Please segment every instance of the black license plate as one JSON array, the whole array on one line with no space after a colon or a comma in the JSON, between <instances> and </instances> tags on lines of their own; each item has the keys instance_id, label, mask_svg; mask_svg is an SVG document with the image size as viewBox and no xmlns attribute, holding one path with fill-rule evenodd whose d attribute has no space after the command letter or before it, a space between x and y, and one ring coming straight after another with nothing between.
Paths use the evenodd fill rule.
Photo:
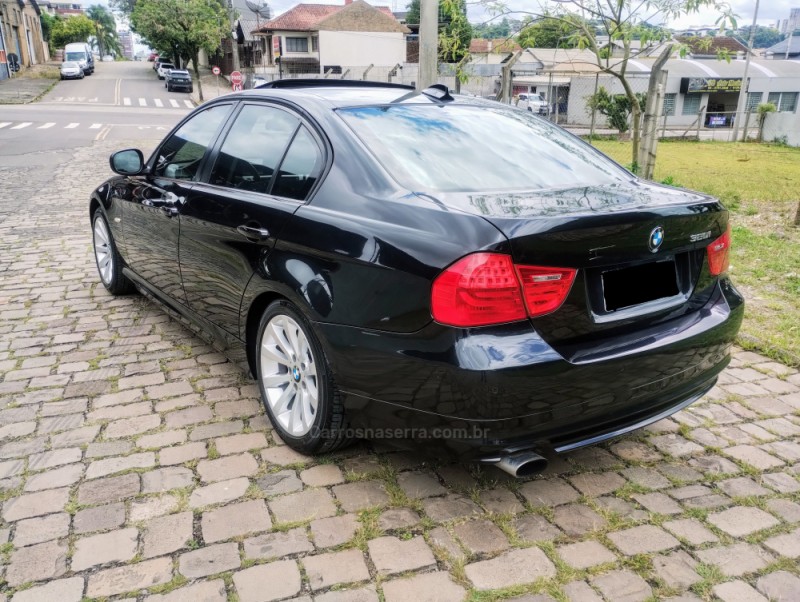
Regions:
<instances>
[{"instance_id":1,"label":"black license plate","mask_svg":"<svg viewBox=\"0 0 800 602\"><path fill-rule=\"evenodd\" d=\"M679 294L676 265L675 260L667 260L604 272L602 278L605 307L606 311L613 311L664 298L672 297Z\"/></svg>"}]
</instances>

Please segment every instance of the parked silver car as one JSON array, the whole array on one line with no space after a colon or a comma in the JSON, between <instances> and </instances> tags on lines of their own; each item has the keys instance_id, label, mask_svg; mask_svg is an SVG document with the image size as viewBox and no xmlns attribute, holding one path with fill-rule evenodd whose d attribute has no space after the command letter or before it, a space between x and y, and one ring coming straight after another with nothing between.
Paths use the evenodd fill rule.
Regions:
<instances>
[{"instance_id":1,"label":"parked silver car","mask_svg":"<svg viewBox=\"0 0 800 602\"><path fill-rule=\"evenodd\" d=\"M83 70L77 62L70 61L66 61L62 63L60 70L60 80L69 79L83 79L85 75Z\"/></svg>"}]
</instances>

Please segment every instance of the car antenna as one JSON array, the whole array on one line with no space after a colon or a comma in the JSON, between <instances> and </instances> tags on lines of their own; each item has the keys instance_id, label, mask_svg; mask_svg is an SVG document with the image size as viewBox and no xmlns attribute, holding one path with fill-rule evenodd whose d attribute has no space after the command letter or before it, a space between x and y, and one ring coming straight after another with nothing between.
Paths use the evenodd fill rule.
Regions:
<instances>
[{"instance_id":1,"label":"car antenna","mask_svg":"<svg viewBox=\"0 0 800 602\"><path fill-rule=\"evenodd\" d=\"M448 88L445 84L438 83L430 85L427 89L422 90L421 94L442 102L449 102L455 100Z\"/></svg>"}]
</instances>

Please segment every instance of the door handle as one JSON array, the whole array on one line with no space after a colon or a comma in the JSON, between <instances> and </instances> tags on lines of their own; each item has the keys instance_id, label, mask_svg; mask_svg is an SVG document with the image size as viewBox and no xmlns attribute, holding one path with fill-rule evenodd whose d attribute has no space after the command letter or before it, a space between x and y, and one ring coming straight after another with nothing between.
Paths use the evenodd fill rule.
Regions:
<instances>
[{"instance_id":1,"label":"door handle","mask_svg":"<svg viewBox=\"0 0 800 602\"><path fill-rule=\"evenodd\" d=\"M160 207L161 212L168 217L175 217L178 213L178 209L171 205L164 205Z\"/></svg>"},{"instance_id":2,"label":"door handle","mask_svg":"<svg viewBox=\"0 0 800 602\"><path fill-rule=\"evenodd\" d=\"M250 240L266 240L269 236L269 231L265 228L246 225L241 225L237 227L237 231L241 234L246 238Z\"/></svg>"}]
</instances>

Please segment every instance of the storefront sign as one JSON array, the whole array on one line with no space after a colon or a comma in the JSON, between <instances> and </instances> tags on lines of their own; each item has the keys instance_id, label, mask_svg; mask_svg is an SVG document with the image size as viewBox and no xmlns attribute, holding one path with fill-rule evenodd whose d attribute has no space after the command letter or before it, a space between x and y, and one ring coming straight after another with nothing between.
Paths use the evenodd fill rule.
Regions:
<instances>
[{"instance_id":1,"label":"storefront sign","mask_svg":"<svg viewBox=\"0 0 800 602\"><path fill-rule=\"evenodd\" d=\"M681 79L680 92L684 94L727 92L737 93L741 90L742 82L742 78L702 78L690 77Z\"/></svg>"}]
</instances>

